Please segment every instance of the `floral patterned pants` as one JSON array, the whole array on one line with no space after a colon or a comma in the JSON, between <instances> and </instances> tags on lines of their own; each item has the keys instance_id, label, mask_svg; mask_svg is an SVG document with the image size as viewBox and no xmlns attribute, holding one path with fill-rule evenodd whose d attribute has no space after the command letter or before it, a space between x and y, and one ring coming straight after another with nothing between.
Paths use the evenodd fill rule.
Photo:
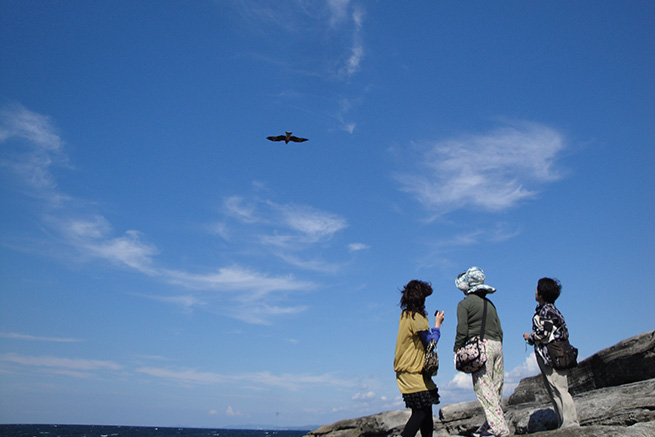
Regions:
<instances>
[{"instance_id":1,"label":"floral patterned pants","mask_svg":"<svg viewBox=\"0 0 655 437\"><path fill-rule=\"evenodd\" d=\"M485 413L486 421L480 428L479 431L484 432L490 429L496 436L508 436L510 432L506 423L501 405L502 394L504 381L504 367L502 347L501 342L492 340L484 339L487 356L487 362L483 368L472 374L472 378L474 391Z\"/></svg>"}]
</instances>

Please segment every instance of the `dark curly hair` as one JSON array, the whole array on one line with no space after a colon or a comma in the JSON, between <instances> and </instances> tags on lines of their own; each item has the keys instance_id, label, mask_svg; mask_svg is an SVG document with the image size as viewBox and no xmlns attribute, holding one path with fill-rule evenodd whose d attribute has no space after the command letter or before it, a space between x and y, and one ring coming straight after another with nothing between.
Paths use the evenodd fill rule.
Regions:
<instances>
[{"instance_id":1,"label":"dark curly hair","mask_svg":"<svg viewBox=\"0 0 655 437\"><path fill-rule=\"evenodd\" d=\"M544 301L548 303L554 303L556 299L560 296L562 286L559 280L545 277L538 280L537 291Z\"/></svg>"},{"instance_id":2,"label":"dark curly hair","mask_svg":"<svg viewBox=\"0 0 655 437\"><path fill-rule=\"evenodd\" d=\"M417 313L427 317L427 313L425 309L425 298L432 294L433 290L431 284L427 282L418 280L412 280L401 290L402 294L400 302L401 309L410 313L413 317Z\"/></svg>"}]
</instances>

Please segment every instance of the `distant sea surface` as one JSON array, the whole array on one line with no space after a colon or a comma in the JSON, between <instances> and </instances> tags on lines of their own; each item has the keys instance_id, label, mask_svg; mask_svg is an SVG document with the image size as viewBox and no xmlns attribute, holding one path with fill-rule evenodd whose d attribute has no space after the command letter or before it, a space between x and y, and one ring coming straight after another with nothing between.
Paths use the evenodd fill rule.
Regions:
<instances>
[{"instance_id":1,"label":"distant sea surface","mask_svg":"<svg viewBox=\"0 0 655 437\"><path fill-rule=\"evenodd\" d=\"M86 425L0 425L0 436L5 437L170 437L175 436L186 437L301 437L305 435L310 431L286 430L248 430L226 429L182 428L154 427L112 426Z\"/></svg>"}]
</instances>

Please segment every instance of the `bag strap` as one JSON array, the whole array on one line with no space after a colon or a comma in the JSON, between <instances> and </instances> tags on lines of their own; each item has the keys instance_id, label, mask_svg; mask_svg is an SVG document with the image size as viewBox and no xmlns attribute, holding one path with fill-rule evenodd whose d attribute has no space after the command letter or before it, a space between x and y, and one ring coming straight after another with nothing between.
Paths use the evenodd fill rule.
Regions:
<instances>
[{"instance_id":1,"label":"bag strap","mask_svg":"<svg viewBox=\"0 0 655 437\"><path fill-rule=\"evenodd\" d=\"M488 301L485 297L481 297L484 301L483 313L481 331L480 336L480 340L484 340L484 335L486 322L487 310L487 305Z\"/></svg>"}]
</instances>

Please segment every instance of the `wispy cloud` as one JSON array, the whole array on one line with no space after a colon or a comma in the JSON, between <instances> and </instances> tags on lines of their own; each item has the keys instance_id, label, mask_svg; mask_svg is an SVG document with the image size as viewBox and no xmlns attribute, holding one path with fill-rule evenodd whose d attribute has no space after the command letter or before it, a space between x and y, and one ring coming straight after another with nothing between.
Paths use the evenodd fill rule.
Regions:
<instances>
[{"instance_id":1,"label":"wispy cloud","mask_svg":"<svg viewBox=\"0 0 655 437\"><path fill-rule=\"evenodd\" d=\"M304 270L334 272L339 268L338 264L328 262L313 254L313 248L327 244L337 234L348 227L348 221L339 215L304 205L290 204L281 204L267 199L253 198L246 199L240 196L232 196L224 199L221 211L224 215L217 223L207 226L208 229L221 229L212 232L222 236L228 235L234 243L240 238L241 245L249 245L268 249L270 253L292 266Z\"/></svg>"},{"instance_id":2,"label":"wispy cloud","mask_svg":"<svg viewBox=\"0 0 655 437\"><path fill-rule=\"evenodd\" d=\"M201 372L189 369L179 370L175 370L151 367L143 367L136 369L137 372L161 379L185 384L189 383L194 384L220 384L231 381L229 377L217 373L209 372Z\"/></svg>"},{"instance_id":3,"label":"wispy cloud","mask_svg":"<svg viewBox=\"0 0 655 437\"><path fill-rule=\"evenodd\" d=\"M280 205L270 202L268 202L272 210L277 211L281 223L294 234L271 236L267 240L274 244L286 245L295 243L306 244L312 244L329 239L336 233L347 227L347 223L345 219L337 215L305 206L291 205Z\"/></svg>"},{"instance_id":4,"label":"wispy cloud","mask_svg":"<svg viewBox=\"0 0 655 437\"><path fill-rule=\"evenodd\" d=\"M402 186L402 190L412 194L427 209L439 216L459 209L487 211L500 211L515 206L521 201L536 197L538 185L558 180L562 176L555 168L556 159L565 146L563 136L556 130L537 123L519 122L493 130L485 135L468 135L436 143L420 155L414 171L396 175Z\"/></svg>"},{"instance_id":5,"label":"wispy cloud","mask_svg":"<svg viewBox=\"0 0 655 437\"><path fill-rule=\"evenodd\" d=\"M67 156L62 152L63 142L48 117L39 114L31 111L19 104L10 104L0 109L0 144L4 144L2 151L1 160L2 165L10 168L23 180L31 190L32 195L43 199L55 206L66 197L61 193L57 192L57 183L51 172L52 166L68 166Z\"/></svg>"},{"instance_id":6,"label":"wispy cloud","mask_svg":"<svg viewBox=\"0 0 655 437\"><path fill-rule=\"evenodd\" d=\"M111 370L115 371L123 369L123 366L111 361L63 358L52 356L28 356L10 353L0 355L0 361L28 366L51 368L57 368L72 371L84 371L107 370Z\"/></svg>"},{"instance_id":7,"label":"wispy cloud","mask_svg":"<svg viewBox=\"0 0 655 437\"><path fill-rule=\"evenodd\" d=\"M297 391L303 388L319 386L329 386L352 387L356 384L352 381L338 378L331 374L314 375L304 374L276 374L266 371L230 375L211 372L204 372L191 369L175 369L148 367L141 367L135 371L169 382L184 384L237 384L242 387L270 387L281 388L292 391Z\"/></svg>"},{"instance_id":8,"label":"wispy cloud","mask_svg":"<svg viewBox=\"0 0 655 437\"><path fill-rule=\"evenodd\" d=\"M12 137L17 137L25 140L32 148L57 152L61 150L62 142L50 121L49 117L31 111L19 104L12 104L4 107L0 112L0 143Z\"/></svg>"},{"instance_id":9,"label":"wispy cloud","mask_svg":"<svg viewBox=\"0 0 655 437\"><path fill-rule=\"evenodd\" d=\"M306 309L305 305L292 303L288 293L305 293L313 290L317 287L313 282L298 280L291 274L280 276L269 275L237 266L219 268L216 272L196 274L183 271L163 270L161 274L169 282L191 290L203 292L200 296L186 294L172 297L146 296L156 300L181 305L188 311L200 306L215 312L252 324L270 324L272 319L284 316L294 315L302 312ZM205 293L209 291L214 293Z\"/></svg>"},{"instance_id":10,"label":"wispy cloud","mask_svg":"<svg viewBox=\"0 0 655 437\"><path fill-rule=\"evenodd\" d=\"M231 196L224 199L222 209L225 216L244 224L257 224L260 228L283 229L287 232L278 232L262 235L261 239L269 243L283 246L294 244L311 244L331 238L334 234L348 226L347 221L343 218L335 214L315 209L309 206L290 204L279 204L269 200L255 199L246 199L241 196ZM221 221L218 226L222 233L226 231L225 222Z\"/></svg>"},{"instance_id":11,"label":"wispy cloud","mask_svg":"<svg viewBox=\"0 0 655 437\"><path fill-rule=\"evenodd\" d=\"M184 295L171 296L153 295L139 295L152 300L172 304L176 306L184 308L186 311L191 312L194 308L203 306L208 303L197 296L189 294Z\"/></svg>"},{"instance_id":12,"label":"wispy cloud","mask_svg":"<svg viewBox=\"0 0 655 437\"><path fill-rule=\"evenodd\" d=\"M352 42L350 48L350 52L340 73L344 74L348 79L360 70L360 65L365 54L362 36L361 37L364 15L363 9L356 7L351 15L353 27Z\"/></svg>"},{"instance_id":13,"label":"wispy cloud","mask_svg":"<svg viewBox=\"0 0 655 437\"><path fill-rule=\"evenodd\" d=\"M253 299L259 299L272 292L280 290L298 290L310 288L312 284L308 282L296 281L292 275L280 276L272 276L235 266L220 268L215 272L196 274L183 271L164 270L163 274L172 282L182 285L186 288L206 290L214 290L228 292L252 290Z\"/></svg>"},{"instance_id":14,"label":"wispy cloud","mask_svg":"<svg viewBox=\"0 0 655 437\"><path fill-rule=\"evenodd\" d=\"M350 0L327 0L326 4L330 13L329 20L330 25L334 26L340 22L346 20L348 12L348 7L350 3Z\"/></svg>"},{"instance_id":15,"label":"wispy cloud","mask_svg":"<svg viewBox=\"0 0 655 437\"><path fill-rule=\"evenodd\" d=\"M261 221L263 218L258 217L255 212L256 208L255 204L246 201L243 197L235 195L225 198L223 202L223 211L228 215L240 221L248 223L255 223Z\"/></svg>"},{"instance_id":16,"label":"wispy cloud","mask_svg":"<svg viewBox=\"0 0 655 437\"><path fill-rule=\"evenodd\" d=\"M366 244L362 243L351 243L353 244L349 244L348 247L349 251L353 252L365 250L370 248L370 246Z\"/></svg>"},{"instance_id":17,"label":"wispy cloud","mask_svg":"<svg viewBox=\"0 0 655 437\"><path fill-rule=\"evenodd\" d=\"M513 228L507 223L503 222L499 222L486 228L479 228L456 234L450 235L448 238L434 242L432 245L439 249L444 248L468 246L487 242L495 243L504 241L512 238L520 234L520 228Z\"/></svg>"},{"instance_id":18,"label":"wispy cloud","mask_svg":"<svg viewBox=\"0 0 655 437\"><path fill-rule=\"evenodd\" d=\"M149 275L157 275L157 271L153 264L153 257L159 252L153 244L145 242L141 232L134 230L127 230L123 236L113 237L111 224L102 216L97 214L89 214L85 216L70 216L61 213L56 216L50 214L46 216L45 220L64 237L69 244L88 256L103 259L115 264L131 268Z\"/></svg>"},{"instance_id":19,"label":"wispy cloud","mask_svg":"<svg viewBox=\"0 0 655 437\"><path fill-rule=\"evenodd\" d=\"M339 106L335 118L339 121L341 129L342 130L351 134L353 133L356 127L356 123L348 120L347 119L348 114L350 113L353 107L361 103L361 98L354 99L342 97L339 100Z\"/></svg>"},{"instance_id":20,"label":"wispy cloud","mask_svg":"<svg viewBox=\"0 0 655 437\"><path fill-rule=\"evenodd\" d=\"M5 338L19 340L31 341L50 342L60 342L65 343L80 342L83 340L71 338L64 338L50 337L36 336L25 334L6 332L0 332L0 337Z\"/></svg>"}]
</instances>

